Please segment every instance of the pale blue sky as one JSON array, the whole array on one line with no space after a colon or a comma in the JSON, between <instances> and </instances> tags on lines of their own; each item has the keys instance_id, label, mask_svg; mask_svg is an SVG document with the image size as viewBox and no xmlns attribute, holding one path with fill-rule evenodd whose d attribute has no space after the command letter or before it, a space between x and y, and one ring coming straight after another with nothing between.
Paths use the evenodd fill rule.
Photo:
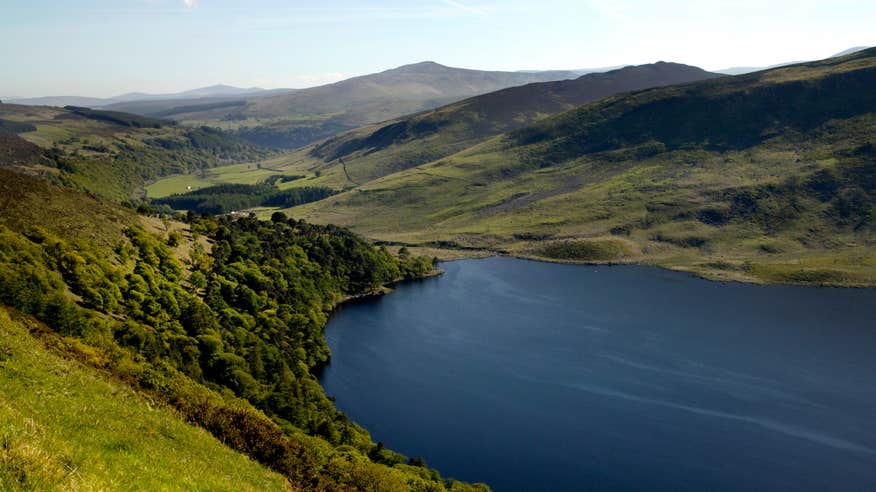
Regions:
<instances>
[{"instance_id":1,"label":"pale blue sky","mask_svg":"<svg viewBox=\"0 0 876 492\"><path fill-rule=\"evenodd\" d=\"M499 70L579 68L647 63L661 60L682 62L712 69L743 65L758 66L803 59L819 59L853 46L876 44L876 3L872 0L794 1L774 0L423 0L323 1L277 0L0 0L0 97L56 95L110 96L132 91L171 92L219 83L270 88L310 86L424 60L460 67Z\"/></svg>"}]
</instances>

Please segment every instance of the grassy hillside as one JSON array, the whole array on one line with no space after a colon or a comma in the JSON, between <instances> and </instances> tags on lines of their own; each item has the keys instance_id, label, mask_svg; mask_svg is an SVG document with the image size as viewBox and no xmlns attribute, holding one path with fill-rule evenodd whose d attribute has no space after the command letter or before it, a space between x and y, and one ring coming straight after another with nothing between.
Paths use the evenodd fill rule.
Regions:
<instances>
[{"instance_id":1,"label":"grassy hillside","mask_svg":"<svg viewBox=\"0 0 876 492\"><path fill-rule=\"evenodd\" d=\"M303 175L308 178L289 186L321 186L341 189L358 185L391 173L446 157L499 134L520 128L551 115L594 100L623 92L718 77L695 67L661 62L656 64L625 68L606 73L590 74L571 80L528 84L474 97L433 110L350 131L303 149L289 156L278 158L261 167L277 173ZM220 168L201 177L170 177L150 188L150 196L160 197L171 192L181 193L189 186L202 187L229 181L237 177Z\"/></svg>"},{"instance_id":2,"label":"grassy hillside","mask_svg":"<svg viewBox=\"0 0 876 492\"><path fill-rule=\"evenodd\" d=\"M141 216L102 200L11 170L0 168L0 306L5 305L45 323L59 352L141 392L152 401L176 410L180 418L200 426L224 444L285 476L294 488L309 490L488 490L442 478L436 471L372 442L369 434L336 409L313 375L313 370L331 356L322 333L331 310L346 298L380 291L388 282L430 274L433 263L428 258L392 255L339 228L309 225L277 215L264 222L249 217L217 219L190 215L188 223ZM20 406L41 396L23 375L24 392L6 395L9 386L0 385L0 402L21 400ZM47 417L55 433L63 432L63 421L78 426L78 409L57 403L74 414ZM118 437L119 452L131 452L133 461L147 459L137 453L148 448ZM97 435L92 442L71 432L70 442L99 446L107 436ZM129 426L149 426L133 414L122 414ZM213 489L206 480L191 488ZM91 451L85 449L75 459L84 459ZM234 471L206 469L216 475ZM18 476L11 461L9 477Z\"/></svg>"},{"instance_id":3,"label":"grassy hillside","mask_svg":"<svg viewBox=\"0 0 876 492\"><path fill-rule=\"evenodd\" d=\"M624 94L590 104L472 147L450 157L385 176L318 203L291 210L309 221L339 223L381 240L420 244L442 241L446 245L489 248L521 255L569 261L643 261L726 279L872 286L876 277L876 227L873 217L876 200L876 95L876 49L857 54L752 74Z\"/></svg>"},{"instance_id":4,"label":"grassy hillside","mask_svg":"<svg viewBox=\"0 0 876 492\"><path fill-rule=\"evenodd\" d=\"M295 168L303 172L319 170L322 182L344 183L340 187L367 182L388 174L446 157L494 136L524 127L546 117L592 101L620 93L718 77L695 67L662 62L657 64L629 67L605 73L589 74L573 80L539 83L510 88L475 97L431 111L341 135L307 149L310 160L296 163Z\"/></svg>"},{"instance_id":5,"label":"grassy hillside","mask_svg":"<svg viewBox=\"0 0 876 492\"><path fill-rule=\"evenodd\" d=\"M429 62L400 67L383 72L349 79L333 84L268 97L244 98L246 104L218 104L213 107L190 104L185 108L143 104L123 105L117 107L153 116L167 116L188 125L208 125L234 131L236 135L260 145L283 148L298 148L344 131L436 107L473 96L528 83L575 78L574 72L544 72L538 73L492 72L452 68Z\"/></svg>"},{"instance_id":6,"label":"grassy hillside","mask_svg":"<svg viewBox=\"0 0 876 492\"><path fill-rule=\"evenodd\" d=\"M225 446L203 429L184 423L177 414L136 393L124 384L107 379L105 374L57 354L32 335L32 330L51 340L46 328L33 320L0 307L0 442L0 490L224 490L231 491L292 490L291 484L283 477Z\"/></svg>"},{"instance_id":7,"label":"grassy hillside","mask_svg":"<svg viewBox=\"0 0 876 492\"><path fill-rule=\"evenodd\" d=\"M76 107L58 108L0 104L0 166L11 166L23 171L40 175L82 190L120 200L127 199L148 181L169 174L208 169L219 165L261 159L270 156L270 152L210 128L184 128L167 121L111 111L99 111Z\"/></svg>"}]
</instances>

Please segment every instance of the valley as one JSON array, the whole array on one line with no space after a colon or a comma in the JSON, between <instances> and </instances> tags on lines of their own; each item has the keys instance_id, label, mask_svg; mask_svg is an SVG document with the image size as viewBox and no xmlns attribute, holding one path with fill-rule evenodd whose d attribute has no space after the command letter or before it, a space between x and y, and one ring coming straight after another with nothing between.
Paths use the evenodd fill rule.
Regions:
<instances>
[{"instance_id":1,"label":"valley","mask_svg":"<svg viewBox=\"0 0 876 492\"><path fill-rule=\"evenodd\" d=\"M870 314L876 269L876 48L793 46L791 37L754 51L734 32L740 46L717 48L722 37L686 30L649 4L630 9L552 1L537 5L477 5L466 2L268 5L264 1L233 7L209 0L121 3L98 0L75 8L54 1L16 6L1 21L14 75L0 81L3 94L28 94L0 104L0 490L235 490L475 492L494 490L844 490L872 488L875 434L867 422L873 406ZM615 37L618 19L645 16L665 34L636 29L636 46ZM774 65L778 60L809 60L812 53L838 53L818 61ZM673 50L663 43L671 30L687 41ZM717 73L678 60L736 68ZM610 66L602 69L554 70L550 67Z\"/></svg>"},{"instance_id":2,"label":"valley","mask_svg":"<svg viewBox=\"0 0 876 492\"><path fill-rule=\"evenodd\" d=\"M264 164L261 172L301 176L281 187L328 187L341 193L287 211L311 222L342 224L372 239L398 245L476 250L556 261L652 264L696 273L717 280L867 286L876 282L876 258L874 252L872 160L873 106L868 88L873 82L874 51L866 50L842 57L766 71L614 96L564 113L559 92L586 99L590 86L629 74L641 84L640 72L693 78L713 78L671 66L637 67L583 77L574 81L532 85L479 97L409 118L350 132ZM181 183L259 182L259 171L242 177L231 166L225 179L220 169L201 182L176 177L157 182L149 189L180 192ZM817 91L819 104L809 104Z\"/></svg>"}]
</instances>

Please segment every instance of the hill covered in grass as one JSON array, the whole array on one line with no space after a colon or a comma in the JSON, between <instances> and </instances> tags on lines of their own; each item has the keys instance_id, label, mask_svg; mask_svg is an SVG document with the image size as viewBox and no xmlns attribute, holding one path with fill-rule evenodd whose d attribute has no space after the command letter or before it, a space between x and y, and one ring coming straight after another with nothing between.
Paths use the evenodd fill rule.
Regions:
<instances>
[{"instance_id":1,"label":"hill covered in grass","mask_svg":"<svg viewBox=\"0 0 876 492\"><path fill-rule=\"evenodd\" d=\"M436 109L353 130L304 148L289 155L276 157L264 166L273 172L303 176L309 179L290 186L329 187L337 189L352 187L391 173L446 157L502 133L518 129L542 119L579 105L622 92L719 77L695 67L672 63L660 63L629 67L605 73L588 74L572 80L526 84L474 97ZM201 176L170 177L150 188L150 196L163 197L169 191L183 193L188 186L201 187L223 183L237 183L240 178L236 173L223 174L222 169ZM246 184L256 184L253 179Z\"/></svg>"},{"instance_id":2,"label":"hill covered in grass","mask_svg":"<svg viewBox=\"0 0 876 492\"><path fill-rule=\"evenodd\" d=\"M75 188L119 200L128 199L148 181L169 174L201 170L237 162L259 160L272 154L268 151L217 130L206 127L188 128L178 126L173 122L113 111L105 111L71 106L60 108L0 104L0 165L43 176Z\"/></svg>"},{"instance_id":3,"label":"hill covered in grass","mask_svg":"<svg viewBox=\"0 0 876 492\"><path fill-rule=\"evenodd\" d=\"M294 168L303 172L319 170L322 182L335 184L340 187L366 182L391 173L446 157L497 135L524 127L546 117L598 99L625 92L714 78L719 76L691 66L662 62L654 64L628 67L604 73L588 74L572 80L528 84L478 96L430 111L349 132L308 148L293 159Z\"/></svg>"},{"instance_id":4,"label":"hill covered in grass","mask_svg":"<svg viewBox=\"0 0 876 492\"><path fill-rule=\"evenodd\" d=\"M617 95L572 110L467 148L453 155L368 181L340 195L291 211L310 221L345 224L373 238L404 243L482 247L521 255L569 261L643 261L726 279L872 286L876 277L876 225L873 218L876 195L876 92L876 50L872 49L842 57L755 73Z\"/></svg>"},{"instance_id":5,"label":"hill covered in grass","mask_svg":"<svg viewBox=\"0 0 876 492\"><path fill-rule=\"evenodd\" d=\"M185 490L202 489L236 491L293 490L291 484L282 476L230 449L202 429L184 422L171 409L160 407L122 383L110 380L98 370L63 356L63 352L49 348L64 343L33 319L0 307L0 439L4 443L0 452L0 490Z\"/></svg>"},{"instance_id":6,"label":"hill covered in grass","mask_svg":"<svg viewBox=\"0 0 876 492\"><path fill-rule=\"evenodd\" d=\"M0 361L11 384L0 385L0 411L11 418L0 426L10 436L0 454L0 480L13 482L12 488L39 488L49 480L58 480L60 488L102 483L116 476L110 488L138 488L132 479L138 472L151 474L147 482L159 488L178 472L177 482L168 488L211 489L227 474L238 474L240 488L283 488L282 480L231 452L236 451L283 476L295 490L488 490L443 478L417 459L410 459L372 442L369 434L336 409L312 373L331 356L322 333L330 313L343 299L382 291L384 284L431 273L432 260L408 255L395 256L338 227L311 225L276 215L266 222L251 217L218 219L190 214L185 222L142 216L110 202L8 168L0 171L0 339L19 338L22 323L61 356L100 371L71 369L88 391L52 376L55 362L19 344L0 345ZM165 457L151 456L172 439L177 450L193 446L191 457L163 470ZM153 434L184 428L183 420L211 433L215 440L194 429L157 437ZM144 398L163 413L132 409ZM98 399L87 396L106 387L116 388ZM42 409L30 412L27 406L39 401ZM221 442L230 449L208 451ZM113 466L132 466L115 474ZM205 467L185 475L190 466ZM182 419L166 423L166 415ZM23 456L30 449L37 457Z\"/></svg>"},{"instance_id":7,"label":"hill covered in grass","mask_svg":"<svg viewBox=\"0 0 876 492\"><path fill-rule=\"evenodd\" d=\"M177 106L154 103L134 103L109 106L108 109L136 112L149 116L165 116L188 125L208 125L234 131L237 136L264 146L292 149L301 147L344 131L437 107L476 95L530 83L577 78L576 72L554 71L534 73L482 71L448 67L432 62L423 62L349 79L332 84L265 97L236 98L244 104L231 104L232 101L224 101L212 106L191 103Z\"/></svg>"}]
</instances>

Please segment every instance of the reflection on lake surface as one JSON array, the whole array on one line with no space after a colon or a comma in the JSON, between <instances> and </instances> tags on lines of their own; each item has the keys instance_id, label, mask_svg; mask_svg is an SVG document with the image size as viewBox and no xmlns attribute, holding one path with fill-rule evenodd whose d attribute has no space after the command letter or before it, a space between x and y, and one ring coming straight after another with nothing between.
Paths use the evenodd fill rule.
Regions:
<instances>
[{"instance_id":1,"label":"reflection on lake surface","mask_svg":"<svg viewBox=\"0 0 876 492\"><path fill-rule=\"evenodd\" d=\"M876 490L876 291L714 283L646 266L594 267L550 264L504 258L444 263L445 276L400 286L390 297L343 307L326 328L333 359L320 378L328 394L337 398L337 406L388 446L411 456L420 456L446 476L489 483L495 490Z\"/></svg>"}]
</instances>

